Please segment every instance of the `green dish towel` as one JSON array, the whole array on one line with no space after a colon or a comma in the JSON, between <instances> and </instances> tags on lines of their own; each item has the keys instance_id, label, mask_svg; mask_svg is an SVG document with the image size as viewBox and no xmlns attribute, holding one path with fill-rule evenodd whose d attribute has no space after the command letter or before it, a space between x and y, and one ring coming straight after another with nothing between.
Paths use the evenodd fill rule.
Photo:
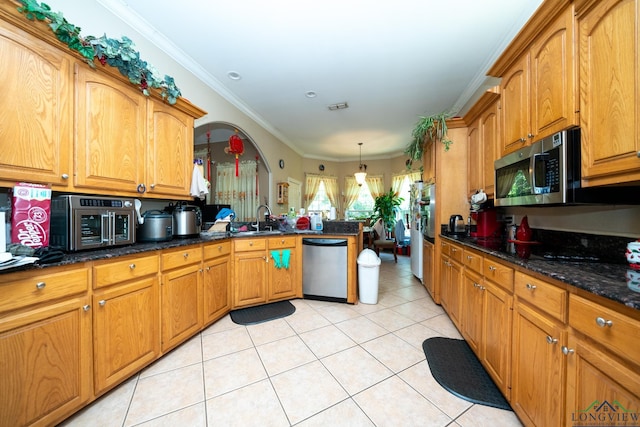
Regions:
<instances>
[{"instance_id":1,"label":"green dish towel","mask_svg":"<svg viewBox=\"0 0 640 427\"><path fill-rule=\"evenodd\" d=\"M279 269L283 266L282 265L280 259L280 254L277 250L273 250L272 252L271 250L271 256L274 262L274 266Z\"/></svg>"},{"instance_id":2,"label":"green dish towel","mask_svg":"<svg viewBox=\"0 0 640 427\"><path fill-rule=\"evenodd\" d=\"M290 257L290 251L289 249L286 249L282 250L282 267L286 269L289 269Z\"/></svg>"}]
</instances>

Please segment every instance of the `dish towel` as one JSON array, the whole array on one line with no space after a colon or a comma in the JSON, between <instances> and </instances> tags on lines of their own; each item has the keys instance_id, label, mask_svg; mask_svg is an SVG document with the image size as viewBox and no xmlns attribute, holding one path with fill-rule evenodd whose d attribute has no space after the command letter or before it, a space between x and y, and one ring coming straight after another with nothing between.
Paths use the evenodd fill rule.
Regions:
<instances>
[{"instance_id":1,"label":"dish towel","mask_svg":"<svg viewBox=\"0 0 640 427\"><path fill-rule=\"evenodd\" d=\"M289 269L290 257L290 252L289 248L284 250L280 251L275 250L271 251L271 256L274 261L274 267L278 269L284 268L285 269Z\"/></svg>"},{"instance_id":2,"label":"dish towel","mask_svg":"<svg viewBox=\"0 0 640 427\"><path fill-rule=\"evenodd\" d=\"M281 262L280 259L280 254L277 250L273 250L272 252L271 250L271 256L274 261L274 267L278 269L282 268Z\"/></svg>"},{"instance_id":3,"label":"dish towel","mask_svg":"<svg viewBox=\"0 0 640 427\"><path fill-rule=\"evenodd\" d=\"M192 180L190 189L190 193L192 197L197 197L203 200L209 192L208 185L198 164L194 163L194 167L192 175Z\"/></svg>"}]
</instances>

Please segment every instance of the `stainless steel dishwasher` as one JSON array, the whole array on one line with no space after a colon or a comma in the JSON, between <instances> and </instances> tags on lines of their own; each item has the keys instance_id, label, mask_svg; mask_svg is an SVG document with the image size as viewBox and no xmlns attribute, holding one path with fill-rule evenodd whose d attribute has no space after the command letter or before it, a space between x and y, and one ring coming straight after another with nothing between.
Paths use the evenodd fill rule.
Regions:
<instances>
[{"instance_id":1,"label":"stainless steel dishwasher","mask_svg":"<svg viewBox=\"0 0 640 427\"><path fill-rule=\"evenodd\" d=\"M341 302L347 302L347 239L307 238L302 238L302 247L303 293L305 298Z\"/></svg>"}]
</instances>

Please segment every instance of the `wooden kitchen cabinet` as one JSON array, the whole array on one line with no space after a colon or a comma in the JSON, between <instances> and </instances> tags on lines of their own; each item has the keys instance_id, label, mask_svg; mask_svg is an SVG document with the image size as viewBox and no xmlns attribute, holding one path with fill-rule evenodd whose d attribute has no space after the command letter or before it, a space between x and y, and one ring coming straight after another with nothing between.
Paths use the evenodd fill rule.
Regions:
<instances>
[{"instance_id":1,"label":"wooden kitchen cabinet","mask_svg":"<svg viewBox=\"0 0 640 427\"><path fill-rule=\"evenodd\" d=\"M298 238L295 236L282 236L268 239L269 258L271 261L269 264L268 284L269 282L267 300L272 301L289 298L302 297L302 291L301 266L299 258L300 254L297 245ZM280 267L279 269L275 264L274 255L278 257L282 263L283 252L288 250L289 256L289 268Z\"/></svg>"},{"instance_id":2,"label":"wooden kitchen cabinet","mask_svg":"<svg viewBox=\"0 0 640 427\"><path fill-rule=\"evenodd\" d=\"M3 296L0 311L0 391L0 426L7 427L26 425L54 425L87 403L92 396L91 329L92 307L87 293L89 286L89 270L85 268L54 267L40 274L33 271L3 274L0 289Z\"/></svg>"},{"instance_id":3,"label":"wooden kitchen cabinet","mask_svg":"<svg viewBox=\"0 0 640 427\"><path fill-rule=\"evenodd\" d=\"M48 44L0 19L0 50L2 54L0 89L2 96L0 100L0 167L0 187L12 187L18 181L52 184L54 189L65 190L69 185L72 173L71 152L73 136L73 58L65 54Z\"/></svg>"},{"instance_id":4,"label":"wooden kitchen cabinet","mask_svg":"<svg viewBox=\"0 0 640 427\"><path fill-rule=\"evenodd\" d=\"M436 183L436 158L435 145L434 141L429 141L424 145L423 150L423 179L425 183Z\"/></svg>"},{"instance_id":5,"label":"wooden kitchen cabinet","mask_svg":"<svg viewBox=\"0 0 640 427\"><path fill-rule=\"evenodd\" d=\"M266 238L246 239L238 239L233 241L234 255L233 277L234 289L232 308L236 308L263 303L267 302L268 265Z\"/></svg>"},{"instance_id":6,"label":"wooden kitchen cabinet","mask_svg":"<svg viewBox=\"0 0 640 427\"><path fill-rule=\"evenodd\" d=\"M203 295L203 313L205 326L217 320L229 312L231 304L231 261L230 257L231 249L231 241L219 242L204 245L203 250L203 256L204 260L203 267L204 273L203 284L204 288Z\"/></svg>"},{"instance_id":7,"label":"wooden kitchen cabinet","mask_svg":"<svg viewBox=\"0 0 640 427\"><path fill-rule=\"evenodd\" d=\"M640 20L640 6L638 0L617 0L589 1L576 2L577 19L580 105L580 116L582 155L582 181L584 186L615 184L640 180L640 88L637 77L640 73L637 59L640 40L638 24Z\"/></svg>"},{"instance_id":8,"label":"wooden kitchen cabinet","mask_svg":"<svg viewBox=\"0 0 640 427\"><path fill-rule=\"evenodd\" d=\"M574 23L573 6L568 1L543 4L503 55L489 71L489 75L502 78L500 87L501 107L500 127L502 135L501 157L544 137L571 126L578 124L574 63Z\"/></svg>"},{"instance_id":9,"label":"wooden kitchen cabinet","mask_svg":"<svg viewBox=\"0 0 640 427\"><path fill-rule=\"evenodd\" d=\"M535 426L561 425L565 417L565 387L566 359L561 351L568 341L565 325L560 319L566 318L566 305L562 307L562 302L566 302L566 291L520 272L516 272L514 288L516 297L513 318L512 382L511 405L523 424Z\"/></svg>"},{"instance_id":10,"label":"wooden kitchen cabinet","mask_svg":"<svg viewBox=\"0 0 640 427\"><path fill-rule=\"evenodd\" d=\"M460 316L463 278L463 268L461 262L463 252L462 247L452 244L441 242L449 248L441 252L441 287L440 291L441 303L451 319L458 329L461 329Z\"/></svg>"},{"instance_id":11,"label":"wooden kitchen cabinet","mask_svg":"<svg viewBox=\"0 0 640 427\"><path fill-rule=\"evenodd\" d=\"M434 252L434 244L425 239L423 241L423 284L431 296L434 301L439 301L439 299L435 293L436 289L434 285L435 278L434 265L435 267Z\"/></svg>"},{"instance_id":12,"label":"wooden kitchen cabinet","mask_svg":"<svg viewBox=\"0 0 640 427\"><path fill-rule=\"evenodd\" d=\"M99 395L112 388L160 356L158 274L159 264L157 254L149 256L133 256L96 262L93 267L94 290L93 297L94 316L93 320L94 340L94 394Z\"/></svg>"},{"instance_id":13,"label":"wooden kitchen cabinet","mask_svg":"<svg viewBox=\"0 0 640 427\"><path fill-rule=\"evenodd\" d=\"M482 336L482 325L484 288L483 278L477 273L465 268L462 287L461 322L461 333L478 358L482 360L481 348Z\"/></svg>"},{"instance_id":14,"label":"wooden kitchen cabinet","mask_svg":"<svg viewBox=\"0 0 640 427\"><path fill-rule=\"evenodd\" d=\"M201 329L203 324L203 288L202 247L198 245L163 251L161 256L162 268L160 288L161 288L161 349L163 353L183 342Z\"/></svg>"},{"instance_id":15,"label":"wooden kitchen cabinet","mask_svg":"<svg viewBox=\"0 0 640 427\"><path fill-rule=\"evenodd\" d=\"M494 161L498 159L499 115L498 105L499 95L493 91L488 91L482 96L465 117L465 122L470 121L468 129L468 148L467 187L469 195L475 194L479 190L483 190L490 199L494 194Z\"/></svg>"}]
</instances>

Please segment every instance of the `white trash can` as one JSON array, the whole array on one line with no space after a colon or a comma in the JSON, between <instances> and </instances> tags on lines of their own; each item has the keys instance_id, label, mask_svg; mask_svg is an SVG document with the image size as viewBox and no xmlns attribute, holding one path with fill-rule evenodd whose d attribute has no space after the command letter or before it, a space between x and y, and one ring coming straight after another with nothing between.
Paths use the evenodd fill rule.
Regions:
<instances>
[{"instance_id":1,"label":"white trash can","mask_svg":"<svg viewBox=\"0 0 640 427\"><path fill-rule=\"evenodd\" d=\"M379 271L381 260L372 249L364 249L359 255L357 259L359 282L359 302L367 304L377 304L378 300L379 278Z\"/></svg>"}]
</instances>

